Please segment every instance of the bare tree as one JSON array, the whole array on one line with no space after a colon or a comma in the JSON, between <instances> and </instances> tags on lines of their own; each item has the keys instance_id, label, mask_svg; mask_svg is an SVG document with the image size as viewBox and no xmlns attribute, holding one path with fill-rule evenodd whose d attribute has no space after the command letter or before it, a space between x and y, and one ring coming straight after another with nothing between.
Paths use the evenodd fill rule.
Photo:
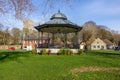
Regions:
<instances>
[{"instance_id":1,"label":"bare tree","mask_svg":"<svg viewBox=\"0 0 120 80\"><path fill-rule=\"evenodd\" d=\"M34 6L32 2L32 0L0 0L0 13L3 14L11 12L11 13L15 15L16 18L21 20L25 15L27 13L29 13L33 11L34 10Z\"/></svg>"},{"instance_id":2,"label":"bare tree","mask_svg":"<svg viewBox=\"0 0 120 80\"><path fill-rule=\"evenodd\" d=\"M1 31L0 37L2 37L1 43L2 45L6 45L10 44L11 40L11 38L10 40L11 36L9 32L9 28L7 28L3 31Z\"/></svg>"},{"instance_id":3,"label":"bare tree","mask_svg":"<svg viewBox=\"0 0 120 80\"><path fill-rule=\"evenodd\" d=\"M24 20L22 19L27 15L31 13L36 9L34 8L38 8L38 6L35 6L34 2L33 4L33 0L0 0L0 14L5 14L6 12L10 13L9 12L13 13L16 18L20 20ZM44 0L44 3L43 4L45 9L43 10L48 10L46 9L50 10L55 9L53 8L57 5L55 4L62 3L63 5L63 2L67 4L69 7L70 5L71 0ZM41 0L37 0L39 1ZM61 4L60 6L62 6ZM40 6L39 7L40 9Z\"/></svg>"},{"instance_id":4,"label":"bare tree","mask_svg":"<svg viewBox=\"0 0 120 80\"><path fill-rule=\"evenodd\" d=\"M72 8L72 4L71 1L73 0L44 0L43 7L44 5L44 11L42 12L45 16L46 12L47 14L49 10L50 11L51 9L51 11L56 8L60 9L65 6L69 6L67 7ZM56 4L57 4L57 5L56 6Z\"/></svg>"},{"instance_id":5,"label":"bare tree","mask_svg":"<svg viewBox=\"0 0 120 80\"><path fill-rule=\"evenodd\" d=\"M102 39L107 39L111 41L113 41L113 36L111 32L112 31L107 30L109 29L105 27L104 29L104 26L100 25L96 28L98 29L97 32L97 36Z\"/></svg>"},{"instance_id":6,"label":"bare tree","mask_svg":"<svg viewBox=\"0 0 120 80\"><path fill-rule=\"evenodd\" d=\"M7 11L7 2L6 1L8 0L0 0L0 14L5 14Z\"/></svg>"},{"instance_id":7,"label":"bare tree","mask_svg":"<svg viewBox=\"0 0 120 80\"><path fill-rule=\"evenodd\" d=\"M15 17L18 19L23 20L26 15L26 13L30 14L34 9L33 2L32 4L32 0L9 0L10 5L11 3L11 7L15 12Z\"/></svg>"},{"instance_id":8,"label":"bare tree","mask_svg":"<svg viewBox=\"0 0 120 80\"><path fill-rule=\"evenodd\" d=\"M21 34L22 36L21 31L19 28L12 28L11 32L13 39L12 37L13 43L14 44L19 44L21 39Z\"/></svg>"},{"instance_id":9,"label":"bare tree","mask_svg":"<svg viewBox=\"0 0 120 80\"><path fill-rule=\"evenodd\" d=\"M84 42L89 46L91 43L91 42L95 40L96 38L107 39L113 42L114 38L113 40L113 35L109 29L105 26L101 25L96 25L95 22L91 21L86 22L83 26L83 28L80 33L82 36ZM119 40L117 38L116 42L118 43Z\"/></svg>"},{"instance_id":10,"label":"bare tree","mask_svg":"<svg viewBox=\"0 0 120 80\"><path fill-rule=\"evenodd\" d=\"M96 23L92 21L90 21L86 22L83 26L83 28L80 33L82 35L84 43L85 42L89 41L87 40L92 40L96 38L97 36L97 27Z\"/></svg>"},{"instance_id":11,"label":"bare tree","mask_svg":"<svg viewBox=\"0 0 120 80\"><path fill-rule=\"evenodd\" d=\"M118 31L112 30L111 30L113 37L114 40L113 41L116 46L119 45L120 45L120 33Z\"/></svg>"},{"instance_id":12,"label":"bare tree","mask_svg":"<svg viewBox=\"0 0 120 80\"><path fill-rule=\"evenodd\" d=\"M0 0L0 11L1 17L0 18L4 17L8 18L6 16L11 14L16 20L22 20L26 18L32 11L33 13L34 7L34 6L32 2L32 0ZM2 25L4 25L1 20L0 23ZM4 26L0 26L2 29L3 27ZM6 20L8 19L4 19L4 21Z\"/></svg>"}]
</instances>

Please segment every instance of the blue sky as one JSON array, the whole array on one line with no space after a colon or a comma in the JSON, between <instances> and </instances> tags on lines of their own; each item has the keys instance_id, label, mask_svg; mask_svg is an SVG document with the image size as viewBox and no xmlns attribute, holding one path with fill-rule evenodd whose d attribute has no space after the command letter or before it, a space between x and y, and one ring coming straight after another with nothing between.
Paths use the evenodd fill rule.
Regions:
<instances>
[{"instance_id":1,"label":"blue sky","mask_svg":"<svg viewBox=\"0 0 120 80\"><path fill-rule=\"evenodd\" d=\"M98 25L102 25L106 26L111 29L116 30L120 32L120 0L72 0L71 5L70 7L70 5L66 5L65 2L60 3L60 0L59 1L57 0L56 1L54 4L54 8L50 9L51 8L46 8L43 4L44 1L45 3L45 0L34 0L34 4L37 6L36 11L31 14L28 18L34 21L35 23L35 25L44 23L44 22L48 21L50 17L60 9L62 13L64 13L68 18L68 19L77 24L81 26L86 22L89 21L93 21ZM22 21L17 21L16 23L15 19L10 16L10 18L8 20L6 26L8 23L8 22L13 26L17 27L22 28L23 26L21 22ZM47 13L44 15L41 13L43 12ZM12 24L13 23L15 24Z\"/></svg>"}]
</instances>

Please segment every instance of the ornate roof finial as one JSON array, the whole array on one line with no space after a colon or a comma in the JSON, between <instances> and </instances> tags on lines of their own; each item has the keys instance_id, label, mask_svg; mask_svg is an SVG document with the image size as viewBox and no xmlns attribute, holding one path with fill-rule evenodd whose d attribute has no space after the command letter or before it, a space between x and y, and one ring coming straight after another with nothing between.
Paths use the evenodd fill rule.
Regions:
<instances>
[{"instance_id":1,"label":"ornate roof finial","mask_svg":"<svg viewBox=\"0 0 120 80\"><path fill-rule=\"evenodd\" d=\"M59 8L58 13L60 13L60 9Z\"/></svg>"}]
</instances>

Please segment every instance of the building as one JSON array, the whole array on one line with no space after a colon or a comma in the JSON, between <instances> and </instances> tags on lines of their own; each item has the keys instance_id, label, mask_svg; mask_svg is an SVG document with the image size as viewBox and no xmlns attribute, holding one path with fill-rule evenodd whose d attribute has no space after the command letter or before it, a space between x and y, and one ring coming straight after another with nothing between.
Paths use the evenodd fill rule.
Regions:
<instances>
[{"instance_id":1,"label":"building","mask_svg":"<svg viewBox=\"0 0 120 80\"><path fill-rule=\"evenodd\" d=\"M114 49L114 47L115 47L113 43L107 39L102 40L106 43L107 49Z\"/></svg>"},{"instance_id":2,"label":"building","mask_svg":"<svg viewBox=\"0 0 120 80\"><path fill-rule=\"evenodd\" d=\"M34 22L31 20L27 20L23 21L23 27L24 25L23 30L23 39L28 36L32 34L33 32L34 34Z\"/></svg>"},{"instance_id":3,"label":"building","mask_svg":"<svg viewBox=\"0 0 120 80\"><path fill-rule=\"evenodd\" d=\"M107 48L106 43L102 40L99 38L98 38L94 40L90 45L91 50L106 50Z\"/></svg>"},{"instance_id":4,"label":"building","mask_svg":"<svg viewBox=\"0 0 120 80\"><path fill-rule=\"evenodd\" d=\"M80 42L80 44L79 48L83 50L85 50L86 43L84 42Z\"/></svg>"},{"instance_id":5,"label":"building","mask_svg":"<svg viewBox=\"0 0 120 80\"><path fill-rule=\"evenodd\" d=\"M36 39L37 41L36 37L33 41L33 37L31 37L32 35L31 34L33 33L34 29L34 22L31 20L27 20L23 21L23 36L22 45L22 49L26 49L29 50L27 49L31 50L34 49L35 45L37 44Z\"/></svg>"},{"instance_id":6,"label":"building","mask_svg":"<svg viewBox=\"0 0 120 80\"><path fill-rule=\"evenodd\" d=\"M43 24L36 26L35 27L39 34L41 31L42 35L38 36L41 37L43 36L43 31L44 32L48 33L47 37L51 39L52 39L52 43L48 42L50 44L48 45L52 45L54 46L48 46L50 47L59 46L55 44L55 35L61 33L64 35L63 40L63 45L62 46L58 45L61 47L71 48L76 48L74 49L79 48L78 43L78 34L80 30L81 32L82 27L74 23L67 19L69 18L65 17L67 16L65 15L59 11L58 12L52 15L49 21L48 21ZM71 47L68 46L68 39L67 38L68 34L71 34L69 33L74 33L75 35L74 42L73 40L72 46L74 47L69 46ZM50 37L50 33L52 36L53 37Z\"/></svg>"},{"instance_id":7,"label":"building","mask_svg":"<svg viewBox=\"0 0 120 80\"><path fill-rule=\"evenodd\" d=\"M38 37L32 36L27 36L29 37L25 37L22 43L22 49L30 50L34 49L38 47L43 47L43 48L47 46L48 44L48 39L44 37L44 38L41 39L41 37L38 41Z\"/></svg>"},{"instance_id":8,"label":"building","mask_svg":"<svg viewBox=\"0 0 120 80\"><path fill-rule=\"evenodd\" d=\"M34 30L34 22L31 20L27 20L23 21L23 23L24 27L22 28L26 28L30 30Z\"/></svg>"},{"instance_id":9,"label":"building","mask_svg":"<svg viewBox=\"0 0 120 80\"><path fill-rule=\"evenodd\" d=\"M98 38L96 39L92 42L91 41L90 48L92 50L102 50L113 49L114 46L112 42L107 39L101 40L103 39Z\"/></svg>"},{"instance_id":10,"label":"building","mask_svg":"<svg viewBox=\"0 0 120 80\"><path fill-rule=\"evenodd\" d=\"M40 37L44 36L43 35L43 32L46 32L48 34L47 37L49 39L50 39L49 41L48 39L48 46L45 48L51 50L51 53L58 53L59 50L64 47L65 48L70 48L74 54L75 52L77 53L79 47L78 44L78 34L80 30L81 32L82 27L74 23L67 19L69 18L65 17L67 16L65 15L59 11L58 12L52 15L49 21L48 21L43 24L35 26L35 29L39 32L37 33L42 33L42 35L37 36ZM56 37L55 36L56 34L60 34L58 33L62 33L64 36L62 40L63 44L64 45L58 45L54 43L56 42L55 39ZM68 39L68 34L71 34L69 33L74 33L75 35L75 39L72 44L69 45L68 42L69 44ZM37 54L39 52L41 52L42 47L40 48L35 49L37 50ZM52 41L50 43L50 40ZM51 34L51 38L50 36Z\"/></svg>"}]
</instances>

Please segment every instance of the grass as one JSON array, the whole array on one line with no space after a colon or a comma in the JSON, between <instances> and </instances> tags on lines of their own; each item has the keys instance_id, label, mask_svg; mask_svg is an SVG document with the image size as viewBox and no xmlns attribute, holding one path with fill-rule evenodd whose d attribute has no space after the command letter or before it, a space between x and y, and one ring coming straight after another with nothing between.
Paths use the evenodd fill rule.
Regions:
<instances>
[{"instance_id":1,"label":"grass","mask_svg":"<svg viewBox=\"0 0 120 80\"><path fill-rule=\"evenodd\" d=\"M86 54L82 55L67 56L65 55L50 55L50 56L31 54L31 52L23 51L0 51L0 79L3 80L120 80L120 70L99 71L93 71L83 72L79 72L74 75L72 74L70 70L77 68L84 67L88 67L90 66L95 67L93 66L100 67L104 67L109 68L111 67L120 68L120 51L86 51ZM78 76L75 76L76 75Z\"/></svg>"}]
</instances>

